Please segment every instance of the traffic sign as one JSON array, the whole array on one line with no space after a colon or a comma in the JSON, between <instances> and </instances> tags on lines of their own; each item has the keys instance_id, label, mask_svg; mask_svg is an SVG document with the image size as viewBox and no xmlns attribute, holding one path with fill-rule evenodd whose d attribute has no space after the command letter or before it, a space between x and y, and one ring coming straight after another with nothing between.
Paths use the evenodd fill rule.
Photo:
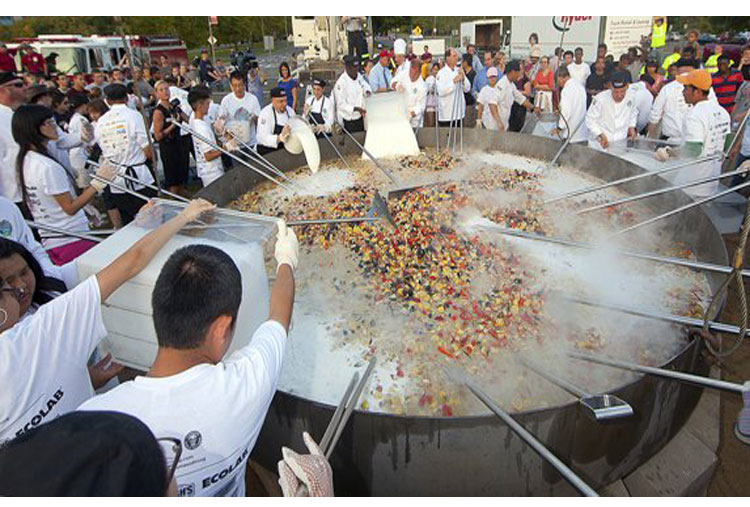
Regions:
<instances>
[{"instance_id":1,"label":"traffic sign","mask_svg":"<svg viewBox=\"0 0 750 507\"><path fill-rule=\"evenodd\" d=\"M214 45L216 44L217 40L212 34L207 40L209 44L213 46Z\"/></svg>"}]
</instances>

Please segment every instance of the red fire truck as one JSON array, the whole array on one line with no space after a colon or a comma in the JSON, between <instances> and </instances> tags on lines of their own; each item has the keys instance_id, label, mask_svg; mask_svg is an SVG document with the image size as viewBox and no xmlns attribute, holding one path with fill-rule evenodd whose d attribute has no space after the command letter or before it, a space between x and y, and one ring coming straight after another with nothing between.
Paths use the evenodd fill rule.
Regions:
<instances>
[{"instance_id":1,"label":"red fire truck","mask_svg":"<svg viewBox=\"0 0 750 507\"><path fill-rule=\"evenodd\" d=\"M10 50L25 43L30 45L45 57L49 56L53 52L57 54L56 65L58 71L67 74L82 72L87 75L94 69L108 70L118 66L126 52L126 48L120 36L105 36L97 35L87 36L63 34L59 35L42 35L32 38L18 38L8 45ZM188 63L188 55L186 45L179 38L171 36L137 36L126 36L126 40L132 47L133 55L137 65L154 63L158 64L161 55L166 55L170 63ZM20 54L16 54L17 67L20 68Z\"/></svg>"}]
</instances>

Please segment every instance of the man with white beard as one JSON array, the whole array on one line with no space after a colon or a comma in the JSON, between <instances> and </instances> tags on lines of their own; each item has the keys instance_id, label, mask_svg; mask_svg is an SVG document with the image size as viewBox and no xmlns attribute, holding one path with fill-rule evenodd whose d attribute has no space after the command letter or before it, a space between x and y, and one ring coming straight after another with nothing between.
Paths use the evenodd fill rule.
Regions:
<instances>
[{"instance_id":1,"label":"man with white beard","mask_svg":"<svg viewBox=\"0 0 750 507\"><path fill-rule=\"evenodd\" d=\"M421 76L421 64L419 60L415 58L409 63L409 72L402 72L393 79L396 84L396 90L406 94L407 106L407 110L412 128L421 127L426 106L427 94L427 88Z\"/></svg>"},{"instance_id":2,"label":"man with white beard","mask_svg":"<svg viewBox=\"0 0 750 507\"><path fill-rule=\"evenodd\" d=\"M446 65L437 73L438 113L438 121L440 126L446 127L464 118L466 107L464 93L468 93L471 89L471 83L462 70L458 65L459 55L455 48L449 48L446 53ZM462 86L463 93L455 93L459 86ZM453 103L457 98L458 104Z\"/></svg>"}]
</instances>

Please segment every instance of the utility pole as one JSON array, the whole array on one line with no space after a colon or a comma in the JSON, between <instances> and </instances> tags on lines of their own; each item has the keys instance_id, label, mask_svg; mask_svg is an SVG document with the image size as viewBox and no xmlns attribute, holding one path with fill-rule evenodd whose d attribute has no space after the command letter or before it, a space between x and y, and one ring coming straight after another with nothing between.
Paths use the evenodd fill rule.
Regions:
<instances>
[{"instance_id":1,"label":"utility pole","mask_svg":"<svg viewBox=\"0 0 750 507\"><path fill-rule=\"evenodd\" d=\"M214 65L216 61L215 57L214 42L215 40L212 33L212 20L210 16L207 17L208 25L208 29L209 35L208 39L210 44L211 50L211 60Z\"/></svg>"}]
</instances>

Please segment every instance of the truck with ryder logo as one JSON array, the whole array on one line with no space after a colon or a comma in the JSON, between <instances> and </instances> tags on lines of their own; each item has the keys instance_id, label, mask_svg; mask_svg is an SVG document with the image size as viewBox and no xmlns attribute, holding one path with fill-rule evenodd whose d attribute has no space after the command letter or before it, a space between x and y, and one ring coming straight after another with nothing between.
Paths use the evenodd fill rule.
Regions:
<instances>
[{"instance_id":1,"label":"truck with ryder logo","mask_svg":"<svg viewBox=\"0 0 750 507\"><path fill-rule=\"evenodd\" d=\"M607 44L608 54L612 54L616 60L631 47L640 47L651 32L652 16L512 16L511 24L510 54L512 58L526 58L530 53L529 37L532 33L537 34L542 55L552 56L557 47L561 47L565 50L573 50L578 47L582 47L584 54L584 61L591 63L595 60L599 44L603 43Z\"/></svg>"}]
</instances>

